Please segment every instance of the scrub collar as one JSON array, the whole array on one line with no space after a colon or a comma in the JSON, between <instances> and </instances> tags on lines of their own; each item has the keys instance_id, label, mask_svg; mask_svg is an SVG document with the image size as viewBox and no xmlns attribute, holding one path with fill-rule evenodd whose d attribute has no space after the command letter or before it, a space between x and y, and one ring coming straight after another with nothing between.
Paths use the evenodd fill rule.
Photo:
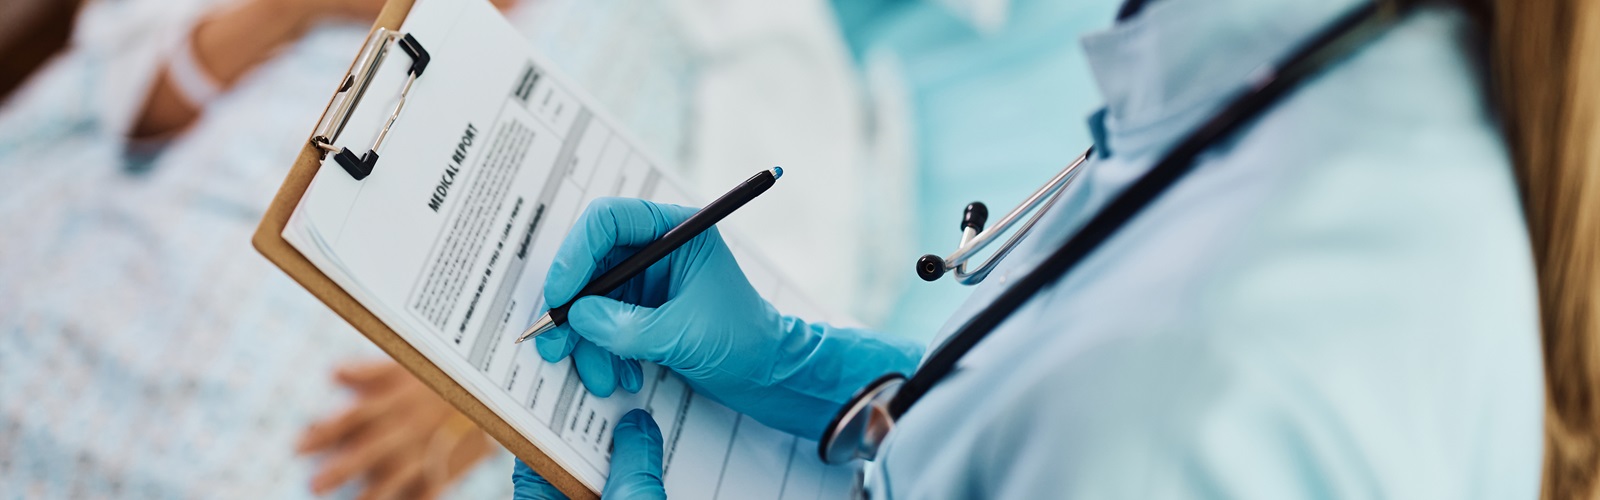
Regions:
<instances>
[{"instance_id":1,"label":"scrub collar","mask_svg":"<svg viewBox=\"0 0 1600 500\"><path fill-rule=\"evenodd\" d=\"M1287 54L1307 36L1364 0L1162 0L1146 6L1135 16L1108 29L1085 36L1082 43L1095 80L1107 105L1104 111L1096 114L1091 125L1107 153L1123 156L1153 155L1217 111L1232 94L1244 90L1252 73Z\"/></svg>"}]
</instances>

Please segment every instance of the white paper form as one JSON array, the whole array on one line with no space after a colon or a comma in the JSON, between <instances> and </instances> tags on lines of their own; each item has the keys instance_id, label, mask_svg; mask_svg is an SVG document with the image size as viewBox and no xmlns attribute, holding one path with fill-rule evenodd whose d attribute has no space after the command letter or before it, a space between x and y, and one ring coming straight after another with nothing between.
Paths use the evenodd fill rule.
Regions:
<instances>
[{"instance_id":1,"label":"white paper form","mask_svg":"<svg viewBox=\"0 0 1600 500\"><path fill-rule=\"evenodd\" d=\"M566 231L589 201L600 196L629 196L693 205L693 199L621 130L531 48L488 2L477 0L418 0L403 28L431 53L432 62L414 86L404 111L385 142L373 174L357 182L329 157L299 204L284 236L315 265L481 401L588 486L598 492L609 470L610 433L619 416L634 408L647 408L662 428L665 444L665 478L668 494L691 498L784 499L834 498L848 493L854 469L821 465L813 443L768 428L696 394L674 374L648 365L642 390L597 399L584 389L569 361L551 364L540 359L532 343L511 343L541 310L544 275ZM387 58L339 143L368 145L393 106L411 60L397 50ZM736 245L733 250L758 290L785 311L825 320L767 264Z\"/></svg>"}]
</instances>

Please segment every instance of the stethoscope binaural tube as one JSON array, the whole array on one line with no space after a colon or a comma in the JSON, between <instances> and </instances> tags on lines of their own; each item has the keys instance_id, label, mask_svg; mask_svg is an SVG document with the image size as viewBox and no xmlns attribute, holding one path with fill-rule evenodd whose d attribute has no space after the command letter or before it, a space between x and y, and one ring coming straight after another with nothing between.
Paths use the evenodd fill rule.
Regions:
<instances>
[{"instance_id":1,"label":"stethoscope binaural tube","mask_svg":"<svg viewBox=\"0 0 1600 500\"><path fill-rule=\"evenodd\" d=\"M978 201L970 204L964 209L961 226L962 237L957 249L945 258L930 253L918 259L916 268L919 278L930 282L939 280L946 272L953 271L957 281L965 286L979 284L1031 230L1043 215L1056 203L1076 177L1080 166L1090 157L1093 151L1091 147L992 226L984 228L988 214L986 206ZM1034 214L992 255L973 271L967 269L968 261L1018 223L1029 211Z\"/></svg>"},{"instance_id":2,"label":"stethoscope binaural tube","mask_svg":"<svg viewBox=\"0 0 1600 500\"><path fill-rule=\"evenodd\" d=\"M1375 0L1346 14L1299 46L1288 58L1257 73L1249 88L1170 150L1157 164L1114 198L1038 266L1012 284L935 348L912 376L895 373L882 376L857 393L837 413L819 441L818 455L825 463L837 464L856 459L875 459L882 442L909 408L954 369L960 359L1040 290L1063 277L1164 192L1193 170L1196 157L1211 145L1233 134L1306 80L1367 45L1395 23L1415 3ZM936 262L942 266L950 261L963 265L971 253L962 250L987 244L964 235L962 248L948 258ZM1006 217L1020 217L1024 207L1058 193L1060 186L1050 190L1055 178ZM1045 210L1040 210L1019 233L1024 233ZM995 257L1002 257L1014 243L1010 240ZM973 273L981 280L988 262ZM1062 184L1073 175L1066 171ZM922 258L931 261L939 257L929 255ZM919 258L919 275L925 261Z\"/></svg>"}]
</instances>

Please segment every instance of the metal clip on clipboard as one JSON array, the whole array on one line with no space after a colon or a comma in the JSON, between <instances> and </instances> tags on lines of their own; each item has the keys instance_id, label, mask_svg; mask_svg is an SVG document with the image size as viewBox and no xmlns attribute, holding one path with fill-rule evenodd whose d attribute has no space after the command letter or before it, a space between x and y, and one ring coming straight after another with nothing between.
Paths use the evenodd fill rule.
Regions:
<instances>
[{"instance_id":1,"label":"metal clip on clipboard","mask_svg":"<svg viewBox=\"0 0 1600 500\"><path fill-rule=\"evenodd\" d=\"M376 28L368 37L360 53L343 79L337 91L326 108L310 141L320 152L320 156L325 157L327 153L335 153L334 159L358 182L371 174L378 160L376 150L380 148L404 107L411 88L430 62L430 55L411 34L404 34L384 28ZM399 94L399 100L371 146L365 154L358 156L348 148L334 145L369 86L379 67L389 53L390 45L397 41L400 47L412 60L407 79Z\"/></svg>"}]
</instances>

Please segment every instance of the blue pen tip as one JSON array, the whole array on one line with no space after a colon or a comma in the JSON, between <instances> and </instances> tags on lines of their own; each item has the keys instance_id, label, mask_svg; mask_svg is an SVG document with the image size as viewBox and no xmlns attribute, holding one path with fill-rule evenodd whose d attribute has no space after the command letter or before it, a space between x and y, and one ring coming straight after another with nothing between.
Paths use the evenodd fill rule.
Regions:
<instances>
[{"instance_id":1,"label":"blue pen tip","mask_svg":"<svg viewBox=\"0 0 1600 500\"><path fill-rule=\"evenodd\" d=\"M775 166L772 170L775 180L782 177L783 173L783 169L779 166Z\"/></svg>"}]
</instances>

